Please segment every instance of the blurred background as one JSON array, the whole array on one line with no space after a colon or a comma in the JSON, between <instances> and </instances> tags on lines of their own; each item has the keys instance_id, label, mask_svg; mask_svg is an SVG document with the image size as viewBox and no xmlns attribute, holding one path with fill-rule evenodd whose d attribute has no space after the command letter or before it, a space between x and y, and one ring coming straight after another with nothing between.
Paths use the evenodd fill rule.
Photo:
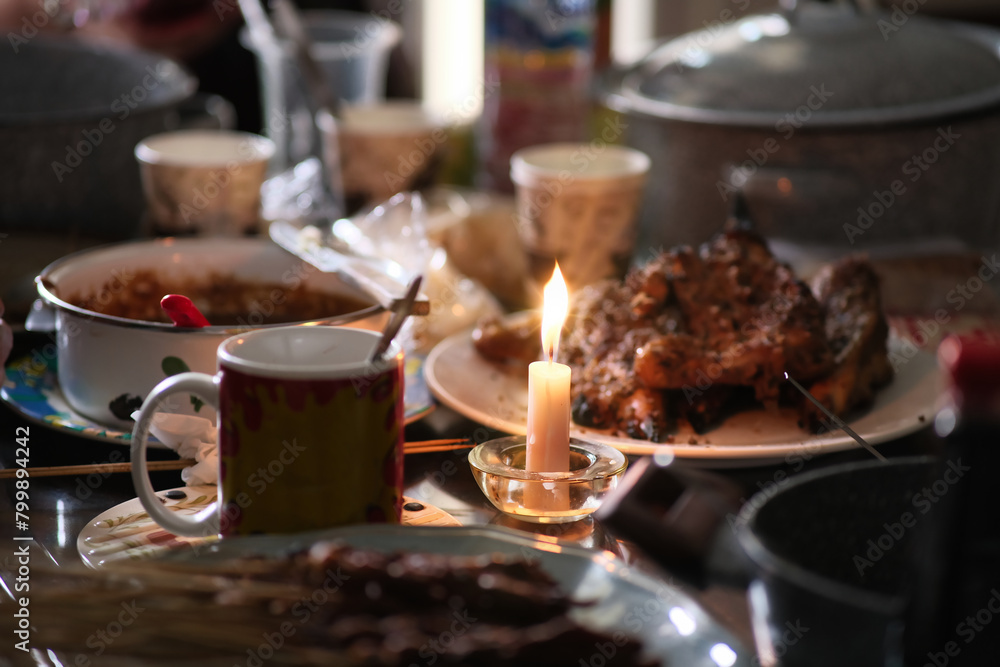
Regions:
<instances>
[{"instance_id":1,"label":"blurred background","mask_svg":"<svg viewBox=\"0 0 1000 667\"><path fill-rule=\"evenodd\" d=\"M260 131L259 88L253 56L238 38L242 23L237 0L142 0L134 3L143 19L120 15L128 0L5 0L0 5L0 25L7 32L22 27L23 21L44 6L50 13L54 4L62 15L71 14L86 33L110 36L178 58L199 77L201 90L222 94L237 106L239 127L248 131ZM367 12L389 17L403 27L403 38L393 53L386 93L388 97L419 97L432 108L442 112L471 108L473 116L481 110L483 57L484 8L482 0L301 0L296 3L302 9L338 9ZM641 58L656 41L709 26L723 18L731 22L740 17L780 7L780 0L601 0L598 4L610 23L610 59L617 64L629 64ZM919 11L931 15L1000 25L1000 3L996 0L922 0ZM44 26L42 31L65 31L67 18ZM89 7L81 13L69 11L75 6ZM892 0L881 0L878 4L891 8ZM202 28L192 17L201 13ZM155 23L170 27L153 30Z\"/></svg>"},{"instance_id":2,"label":"blurred background","mask_svg":"<svg viewBox=\"0 0 1000 667\"><path fill-rule=\"evenodd\" d=\"M0 196L0 293L13 311L28 305L35 294L31 279L49 261L92 244L136 236L137 215L125 215L116 223L99 206L123 200L117 211L142 210L137 168L130 146L120 146L104 172L97 173L103 158L88 158L86 168L59 183L59 197L51 197L53 158L63 158L101 116L74 125L64 137L50 134L51 150L43 151L25 128L37 126L36 113L62 103L52 99L57 81L73 76L73 92L89 96L91 108L105 104L133 86L111 80L107 68L70 75L70 64L56 59L35 71L20 54L32 45L35 34L137 47L170 57L192 74L201 97L192 99L224 126L274 137L282 129L267 125L265 59L251 50L239 0L1 0L0 25L9 47L0 56L0 82L10 87L1 106L0 130L9 129L0 152L7 173ZM419 100L426 109L447 120L451 133L442 182L489 189L494 183L474 182L475 126L484 113L486 60L489 50L485 34L487 2L475 0L297 0L301 10L352 10L361 22L347 43L368 47L375 29L390 21L397 26L384 72L380 70L371 102L382 98ZM595 74L611 65L629 66L669 37L729 25L742 17L792 5L795 0L597 0L594 5L598 22L593 35L593 63ZM1000 25L1000 0L912 0L909 4L930 15ZM27 96L18 93L29 87L40 95L33 110L16 108ZM272 169L295 163L302 155L272 161ZM14 198L29 199L31 208L12 209ZM132 142L153 132L149 126L137 133ZM303 154L316 154L316 136ZM124 128L106 136L123 141ZM496 162L506 171L508 162L502 153ZM856 0L859 6L876 4L876 0ZM38 157L37 164L28 163L29 152ZM112 153L107 144L94 152ZM878 2L891 10L892 0ZM70 209L57 210L60 201Z\"/></svg>"}]
</instances>

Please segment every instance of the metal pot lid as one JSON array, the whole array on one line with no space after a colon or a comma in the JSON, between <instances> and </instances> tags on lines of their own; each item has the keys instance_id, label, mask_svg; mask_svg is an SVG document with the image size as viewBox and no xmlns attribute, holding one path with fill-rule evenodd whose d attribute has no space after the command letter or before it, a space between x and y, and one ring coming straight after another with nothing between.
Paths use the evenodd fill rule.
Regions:
<instances>
[{"instance_id":1,"label":"metal pot lid","mask_svg":"<svg viewBox=\"0 0 1000 667\"><path fill-rule=\"evenodd\" d=\"M809 3L792 13L749 16L682 36L659 47L623 77L617 105L652 116L704 123L774 127L797 112L810 126L851 126L915 121L976 110L1000 101L1000 32L990 28L911 16L902 11L867 13L848 6Z\"/></svg>"},{"instance_id":2,"label":"metal pot lid","mask_svg":"<svg viewBox=\"0 0 1000 667\"><path fill-rule=\"evenodd\" d=\"M131 115L175 105L195 92L198 81L175 61L150 52L117 46L86 43L67 37L38 36L12 49L0 49L0 127L69 122L96 122L105 119L116 124Z\"/></svg>"}]
</instances>

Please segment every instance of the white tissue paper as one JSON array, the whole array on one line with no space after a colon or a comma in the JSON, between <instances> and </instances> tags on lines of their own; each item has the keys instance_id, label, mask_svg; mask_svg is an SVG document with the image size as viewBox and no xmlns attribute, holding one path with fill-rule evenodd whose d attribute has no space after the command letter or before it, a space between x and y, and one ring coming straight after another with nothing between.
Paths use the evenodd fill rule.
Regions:
<instances>
[{"instance_id":1,"label":"white tissue paper","mask_svg":"<svg viewBox=\"0 0 1000 667\"><path fill-rule=\"evenodd\" d=\"M164 445L177 452L180 458L191 458L196 460L196 464L181 470L181 477L187 486L204 485L215 485L218 481L217 429L211 420L202 417L165 413L156 413L150 425L150 432ZM137 412L132 415L134 420L138 416Z\"/></svg>"}]
</instances>

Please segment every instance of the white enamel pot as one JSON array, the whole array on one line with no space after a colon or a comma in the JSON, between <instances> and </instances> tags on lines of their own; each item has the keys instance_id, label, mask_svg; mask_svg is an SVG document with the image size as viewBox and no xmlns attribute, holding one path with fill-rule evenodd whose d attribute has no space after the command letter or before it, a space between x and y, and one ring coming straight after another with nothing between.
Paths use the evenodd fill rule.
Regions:
<instances>
[{"instance_id":1,"label":"white enamel pot","mask_svg":"<svg viewBox=\"0 0 1000 667\"><path fill-rule=\"evenodd\" d=\"M28 325L29 330L53 330L58 358L58 384L69 405L80 414L99 423L122 429L131 429L130 413L137 408L145 397L165 377L187 370L211 374L216 371L216 349L229 336L253 329L290 324L269 316L269 297L279 303L287 289L302 285L311 290L354 299L364 306L346 313L310 313L310 318L292 324L327 324L381 330L388 314L370 298L334 274L323 273L265 239L241 238L170 238L111 245L70 255L47 266L35 280L43 306L35 311ZM99 299L110 299L137 287L131 282L138 271L152 269L159 276L178 277L185 281L231 276L242 282L278 285L248 307L247 314L234 325L211 326L200 329L178 328L166 323L109 316L73 304L75 294L93 294ZM184 414L197 414L215 420L214 410L198 401L178 402L170 410ZM158 302L163 295L149 295Z\"/></svg>"}]
</instances>

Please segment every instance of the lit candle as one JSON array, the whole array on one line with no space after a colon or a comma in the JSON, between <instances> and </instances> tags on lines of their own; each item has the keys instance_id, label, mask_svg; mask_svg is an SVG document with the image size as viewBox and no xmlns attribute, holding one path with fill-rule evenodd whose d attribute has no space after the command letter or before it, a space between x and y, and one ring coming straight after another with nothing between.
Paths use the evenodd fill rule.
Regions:
<instances>
[{"instance_id":1,"label":"lit candle","mask_svg":"<svg viewBox=\"0 0 1000 667\"><path fill-rule=\"evenodd\" d=\"M530 472L569 472L570 387L571 373L569 366L556 362L560 333L568 311L568 291L557 264L551 281L545 286L541 336L546 360L533 362L529 366L526 456L525 469ZM552 494L548 504L557 503L559 494ZM532 491L533 502L543 501Z\"/></svg>"}]
</instances>

